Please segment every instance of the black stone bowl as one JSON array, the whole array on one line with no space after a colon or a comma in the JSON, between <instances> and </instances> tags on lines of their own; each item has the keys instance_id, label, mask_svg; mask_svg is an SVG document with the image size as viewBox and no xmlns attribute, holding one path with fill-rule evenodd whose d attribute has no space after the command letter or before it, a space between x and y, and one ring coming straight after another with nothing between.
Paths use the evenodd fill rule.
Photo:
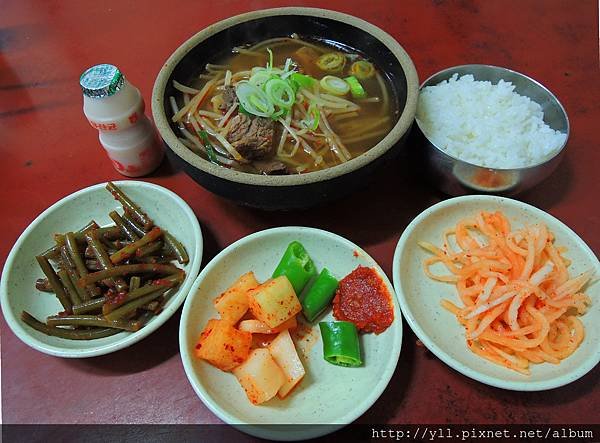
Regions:
<instances>
[{"instance_id":1,"label":"black stone bowl","mask_svg":"<svg viewBox=\"0 0 600 443\"><path fill-rule=\"evenodd\" d=\"M415 117L419 84L415 68L409 56L396 40L376 26L352 16L323 9L289 7L256 11L230 18L209 26L186 41L170 56L159 73L154 86L152 98L152 110L155 123L167 147L170 158L180 163L185 171L197 182L210 191L240 204L270 210L286 210L306 208L338 198L363 185L376 169L399 153ZM168 97L178 95L172 84L173 79L185 84L201 71L206 62L214 62L237 46L277 37L288 36L295 32L304 38L339 44L356 49L375 62L392 84L392 99L396 109L396 123L383 140L363 154L343 164L320 171L294 175L268 176L246 173L212 164L189 150L177 137L178 129L171 121L172 113Z\"/></svg>"}]
</instances>

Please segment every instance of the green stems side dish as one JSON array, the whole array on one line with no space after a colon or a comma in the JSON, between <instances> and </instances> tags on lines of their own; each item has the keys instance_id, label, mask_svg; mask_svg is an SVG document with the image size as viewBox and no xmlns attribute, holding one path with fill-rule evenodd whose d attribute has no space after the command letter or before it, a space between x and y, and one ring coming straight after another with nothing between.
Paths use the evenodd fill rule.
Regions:
<instances>
[{"instance_id":1,"label":"green stems side dish","mask_svg":"<svg viewBox=\"0 0 600 443\"><path fill-rule=\"evenodd\" d=\"M106 187L106 188L122 205L126 213L128 213L132 216L133 220L140 224L145 231L149 231L153 226L153 222L144 211L127 196L116 186L111 182L109 182Z\"/></svg>"},{"instance_id":2,"label":"green stems side dish","mask_svg":"<svg viewBox=\"0 0 600 443\"><path fill-rule=\"evenodd\" d=\"M333 322L320 322L319 324L323 345L323 351L324 359L331 364L348 367L357 367L362 365L359 340L356 327L353 323L344 321L337 321Z\"/></svg>"},{"instance_id":3,"label":"green stems side dish","mask_svg":"<svg viewBox=\"0 0 600 443\"><path fill-rule=\"evenodd\" d=\"M175 259L184 264L190 261L184 246L173 236L154 224L142 209L113 184L109 183L107 188L114 197L122 203L124 212L111 211L109 215L115 225L101 227L93 220L77 232L56 233L53 237L56 245L35 258L46 278L37 278L35 285L41 292L53 292L63 307L63 312L48 316L44 323L23 310L21 318L28 326L45 334L65 339L86 340L104 337L124 331L135 332L148 323L154 316L159 314L185 279L185 271L173 263Z\"/></svg>"},{"instance_id":4,"label":"green stems side dish","mask_svg":"<svg viewBox=\"0 0 600 443\"><path fill-rule=\"evenodd\" d=\"M164 231L164 238L165 242L173 252L177 258L178 262L181 264L185 264L189 262L189 257L185 248L175 237L168 232Z\"/></svg>"},{"instance_id":5,"label":"green stems side dish","mask_svg":"<svg viewBox=\"0 0 600 443\"><path fill-rule=\"evenodd\" d=\"M130 292L135 290L139 288L141 285L141 278L138 276L131 276L129 284Z\"/></svg>"},{"instance_id":6,"label":"green stems side dish","mask_svg":"<svg viewBox=\"0 0 600 443\"><path fill-rule=\"evenodd\" d=\"M98 238L96 231L91 231L86 234L86 239L88 244L94 253L100 264L105 270L113 269L113 264L108 254L104 249ZM115 285L119 291L125 291L128 287L126 282L121 278L119 274L115 274L117 278L113 280ZM86 286L95 282L85 283L85 287ZM87 278L87 274L86 276L82 276L82 278Z\"/></svg>"},{"instance_id":7,"label":"green stems side dish","mask_svg":"<svg viewBox=\"0 0 600 443\"><path fill-rule=\"evenodd\" d=\"M28 325L34 329L47 335L66 339L79 340L85 340L96 339L110 336L121 332L121 329L107 328L99 328L78 330L76 329L68 329L57 327L53 327L39 321L30 314L24 311L23 311L21 315L22 320Z\"/></svg>"},{"instance_id":8,"label":"green stems side dish","mask_svg":"<svg viewBox=\"0 0 600 443\"><path fill-rule=\"evenodd\" d=\"M85 246L86 241L85 237L86 233L93 230L97 233L99 237L106 239L113 240L123 238L122 232L117 226L99 227L95 227L91 226L93 227L88 227L85 231L81 230L73 233L76 241L81 244ZM64 246L66 242L66 234L55 234L54 237L56 244L55 248L61 249L60 247ZM52 256L47 258L53 258Z\"/></svg>"},{"instance_id":9,"label":"green stems side dish","mask_svg":"<svg viewBox=\"0 0 600 443\"><path fill-rule=\"evenodd\" d=\"M60 256L57 260L60 266L64 268L75 269L75 265L67 249L66 245L63 245L60 249Z\"/></svg>"},{"instance_id":10,"label":"green stems side dish","mask_svg":"<svg viewBox=\"0 0 600 443\"><path fill-rule=\"evenodd\" d=\"M327 268L323 268L321 272L301 301L304 315L309 322L313 322L318 316L322 312L328 307L335 294L335 292L338 286L338 281L330 272Z\"/></svg>"},{"instance_id":11,"label":"green stems side dish","mask_svg":"<svg viewBox=\"0 0 600 443\"><path fill-rule=\"evenodd\" d=\"M134 255L139 248L148 244L154 241L162 236L162 232L159 227L155 227L140 239L129 244L110 256L110 260L113 264L117 264L122 262Z\"/></svg>"},{"instance_id":12,"label":"green stems side dish","mask_svg":"<svg viewBox=\"0 0 600 443\"><path fill-rule=\"evenodd\" d=\"M89 300L91 298L96 295L94 292L88 293L86 289L79 287L78 283L79 277L74 269L67 269L68 276L70 281L78 295L80 302ZM95 288L98 289L100 288Z\"/></svg>"},{"instance_id":13,"label":"green stems side dish","mask_svg":"<svg viewBox=\"0 0 600 443\"><path fill-rule=\"evenodd\" d=\"M303 289L313 276L317 274L316 268L308 253L302 244L298 241L294 241L289 244L272 276L274 278L285 275L293 286L296 295L300 295Z\"/></svg>"},{"instance_id":14,"label":"green stems side dish","mask_svg":"<svg viewBox=\"0 0 600 443\"><path fill-rule=\"evenodd\" d=\"M78 293L73 285L68 272L65 268L59 270L57 274L62 285L65 290L71 301L72 305L80 304L81 300Z\"/></svg>"},{"instance_id":15,"label":"green stems side dish","mask_svg":"<svg viewBox=\"0 0 600 443\"><path fill-rule=\"evenodd\" d=\"M136 233L138 237L142 238L145 234L145 233L144 229L136 224L136 223L133 219L128 213L124 213L122 217L122 219L123 223L129 227L132 231Z\"/></svg>"},{"instance_id":16,"label":"green stems side dish","mask_svg":"<svg viewBox=\"0 0 600 443\"><path fill-rule=\"evenodd\" d=\"M162 240L157 240L141 247L137 249L136 253L136 257L141 258L139 257L144 257L155 254L162 250L164 244Z\"/></svg>"},{"instance_id":17,"label":"green stems side dish","mask_svg":"<svg viewBox=\"0 0 600 443\"><path fill-rule=\"evenodd\" d=\"M48 259L42 256L37 256L36 259L43 272L46 276L57 298L65 310L65 311L70 312L72 305L71 301L57 275L52 267L49 262Z\"/></svg>"},{"instance_id":18,"label":"green stems side dish","mask_svg":"<svg viewBox=\"0 0 600 443\"><path fill-rule=\"evenodd\" d=\"M140 238L137 234L128 224L126 224L122 217L115 211L110 211L109 216L121 230L124 235L131 241L136 241Z\"/></svg>"},{"instance_id":19,"label":"green stems side dish","mask_svg":"<svg viewBox=\"0 0 600 443\"><path fill-rule=\"evenodd\" d=\"M36 281L35 285L37 290L44 292L49 292L53 293L53 290L47 278L38 278Z\"/></svg>"},{"instance_id":20,"label":"green stems side dish","mask_svg":"<svg viewBox=\"0 0 600 443\"><path fill-rule=\"evenodd\" d=\"M164 289L163 293L168 289L180 283L180 275L174 275L169 277L157 280L146 285L138 288L108 301L103 305L102 310L105 315L115 310L120 306L126 303L161 289Z\"/></svg>"},{"instance_id":21,"label":"green stems side dish","mask_svg":"<svg viewBox=\"0 0 600 443\"><path fill-rule=\"evenodd\" d=\"M78 284L82 286L112 277L141 273L155 273L163 275L182 273L182 270L173 265L165 264L133 264L129 265L123 265L88 274L87 276L80 279Z\"/></svg>"},{"instance_id":22,"label":"green stems side dish","mask_svg":"<svg viewBox=\"0 0 600 443\"><path fill-rule=\"evenodd\" d=\"M87 233L85 237L88 244L92 250L97 259L101 266L105 269L112 268L113 266L109 256L100 242L99 238L96 232L91 232Z\"/></svg>"},{"instance_id":23,"label":"green stems side dish","mask_svg":"<svg viewBox=\"0 0 600 443\"><path fill-rule=\"evenodd\" d=\"M67 249L74 263L78 273L82 276L87 275L87 269L80 253L78 244L74 234L70 232L65 235L65 237Z\"/></svg>"},{"instance_id":24,"label":"green stems side dish","mask_svg":"<svg viewBox=\"0 0 600 443\"><path fill-rule=\"evenodd\" d=\"M161 288L159 287L157 290L146 295L121 306L108 314L104 315L104 318L108 320L116 320L124 317L124 316L146 304L160 296L165 291L165 287Z\"/></svg>"},{"instance_id":25,"label":"green stems side dish","mask_svg":"<svg viewBox=\"0 0 600 443\"><path fill-rule=\"evenodd\" d=\"M80 252L76 237L71 231L65 235L65 244L75 266L78 276L84 276L88 274L88 270ZM97 287L90 285L83 290L78 291L82 300L87 300L96 294ZM75 285L77 290L78 285Z\"/></svg>"},{"instance_id":26,"label":"green stems side dish","mask_svg":"<svg viewBox=\"0 0 600 443\"><path fill-rule=\"evenodd\" d=\"M104 304L108 299L107 297L103 296L87 301L83 302L80 304L74 305L72 309L73 313L78 315L97 311L100 312Z\"/></svg>"},{"instance_id":27,"label":"green stems side dish","mask_svg":"<svg viewBox=\"0 0 600 443\"><path fill-rule=\"evenodd\" d=\"M108 320L100 316L88 315L70 315L66 316L54 316L48 317L46 325L51 326L73 326L96 327L105 327L125 330L128 331L135 331L139 330L139 324L135 321L113 320Z\"/></svg>"},{"instance_id":28,"label":"green stems side dish","mask_svg":"<svg viewBox=\"0 0 600 443\"><path fill-rule=\"evenodd\" d=\"M47 258L55 258L60 252L60 247L65 243L60 241L56 245L50 248L41 254L39 254ZM92 220L82 228L75 234L81 236L82 240L85 232L90 229L98 229L98 224L93 220Z\"/></svg>"}]
</instances>

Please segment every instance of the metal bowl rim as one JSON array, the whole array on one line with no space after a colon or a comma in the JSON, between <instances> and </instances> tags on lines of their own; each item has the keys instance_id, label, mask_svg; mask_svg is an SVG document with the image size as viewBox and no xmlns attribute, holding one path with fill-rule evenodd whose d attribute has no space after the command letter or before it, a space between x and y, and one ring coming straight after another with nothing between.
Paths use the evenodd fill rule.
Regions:
<instances>
[{"instance_id":1,"label":"metal bowl rim","mask_svg":"<svg viewBox=\"0 0 600 443\"><path fill-rule=\"evenodd\" d=\"M544 91L557 103L566 122L566 139L558 150L550 157L535 164L517 168L497 168L484 166L469 162L454 156L443 150L428 137L422 129L418 118L415 115L415 121L419 129L430 145L443 155L457 161L473 167L487 170L500 171L523 171L536 168L550 162L562 154L568 142L570 135L570 123L567 112L562 104L552 92L540 82L525 74L508 68L487 64L464 64L450 67L439 71L431 75L420 84L419 93L425 86L432 86L427 83L433 78L441 74L464 68L476 67L507 72L524 78Z\"/></svg>"}]
</instances>

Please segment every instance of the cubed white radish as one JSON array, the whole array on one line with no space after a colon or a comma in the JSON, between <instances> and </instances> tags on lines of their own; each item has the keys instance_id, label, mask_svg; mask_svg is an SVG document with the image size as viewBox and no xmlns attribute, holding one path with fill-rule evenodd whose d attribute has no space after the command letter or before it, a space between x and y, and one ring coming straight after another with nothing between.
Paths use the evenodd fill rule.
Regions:
<instances>
[{"instance_id":1,"label":"cubed white radish","mask_svg":"<svg viewBox=\"0 0 600 443\"><path fill-rule=\"evenodd\" d=\"M270 280L269 280L255 288L248 291L249 308L253 315L269 327L274 328L298 314L302 309L301 305L289 280L284 275Z\"/></svg>"},{"instance_id":2,"label":"cubed white radish","mask_svg":"<svg viewBox=\"0 0 600 443\"><path fill-rule=\"evenodd\" d=\"M247 291L258 286L259 284L255 277L253 272L248 272L237 279L228 289L215 299L214 304L222 319L234 324L238 322L244 315L249 308Z\"/></svg>"},{"instance_id":3,"label":"cubed white radish","mask_svg":"<svg viewBox=\"0 0 600 443\"><path fill-rule=\"evenodd\" d=\"M255 333L262 334L275 334L287 329L292 329L297 327L297 321L295 316L280 324L280 325L274 328L271 328L267 325L259 320L253 319L244 320L239 323L238 328L239 330L249 332L255 334Z\"/></svg>"},{"instance_id":4,"label":"cubed white radish","mask_svg":"<svg viewBox=\"0 0 600 443\"><path fill-rule=\"evenodd\" d=\"M245 362L232 371L244 389L249 400L255 405L263 403L274 397L285 381L284 374L271 355L268 349L262 348L252 350Z\"/></svg>"},{"instance_id":5,"label":"cubed white radish","mask_svg":"<svg viewBox=\"0 0 600 443\"><path fill-rule=\"evenodd\" d=\"M268 348L275 361L282 370L285 377L285 381L278 391L278 397L285 398L289 393L301 380L305 374L305 370L295 348L295 346L287 328L280 333L271 343Z\"/></svg>"},{"instance_id":6,"label":"cubed white radish","mask_svg":"<svg viewBox=\"0 0 600 443\"><path fill-rule=\"evenodd\" d=\"M240 364L245 361L249 354L252 341L252 334L247 332L237 330L229 322L222 320L210 319L201 334L198 342L195 347L195 352L197 357L206 360L214 366L225 371L229 371Z\"/></svg>"}]
</instances>

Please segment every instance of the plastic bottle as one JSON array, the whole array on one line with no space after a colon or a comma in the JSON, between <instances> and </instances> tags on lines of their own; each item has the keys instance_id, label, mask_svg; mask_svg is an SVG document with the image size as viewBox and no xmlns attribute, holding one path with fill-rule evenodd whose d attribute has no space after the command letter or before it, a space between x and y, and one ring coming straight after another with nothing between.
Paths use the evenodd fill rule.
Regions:
<instances>
[{"instance_id":1,"label":"plastic bottle","mask_svg":"<svg viewBox=\"0 0 600 443\"><path fill-rule=\"evenodd\" d=\"M145 107L144 101L138 89L129 83L117 67L109 64L99 64L88 69L80 76L80 83L83 93L83 111L91 126L99 130L99 139L117 171L125 176L136 177L148 174L157 168L163 157L164 151L151 122L144 113Z\"/></svg>"}]
</instances>

